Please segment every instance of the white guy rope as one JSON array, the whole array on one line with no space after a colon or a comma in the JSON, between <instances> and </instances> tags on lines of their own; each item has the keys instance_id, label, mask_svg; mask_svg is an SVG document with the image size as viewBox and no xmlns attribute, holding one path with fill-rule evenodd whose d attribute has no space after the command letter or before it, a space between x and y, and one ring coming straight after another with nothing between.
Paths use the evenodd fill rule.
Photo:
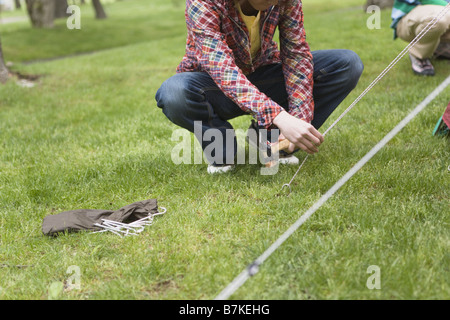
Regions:
<instances>
[{"instance_id":1,"label":"white guy rope","mask_svg":"<svg viewBox=\"0 0 450 320\"><path fill-rule=\"evenodd\" d=\"M427 24L427 25L396 57L378 76L355 100L330 126L323 134L324 137L346 114L385 76L406 54L409 50L412 47L419 41L423 38L425 34L439 22L450 9L450 3L445 6L437 16ZM283 185L281 191L286 187L290 188L289 189L289 194L291 191L291 185L294 180L302 168L304 164L309 157L309 153L299 167L289 183Z\"/></svg>"},{"instance_id":2,"label":"white guy rope","mask_svg":"<svg viewBox=\"0 0 450 320\"><path fill-rule=\"evenodd\" d=\"M256 274L259 270L259 266L275 251L313 214L331 197L378 152L394 137L415 117L450 84L450 75L422 102L408 115L355 165L328 191L311 207L283 234L259 257L235 278L214 300L223 300L227 299L252 276Z\"/></svg>"}]
</instances>

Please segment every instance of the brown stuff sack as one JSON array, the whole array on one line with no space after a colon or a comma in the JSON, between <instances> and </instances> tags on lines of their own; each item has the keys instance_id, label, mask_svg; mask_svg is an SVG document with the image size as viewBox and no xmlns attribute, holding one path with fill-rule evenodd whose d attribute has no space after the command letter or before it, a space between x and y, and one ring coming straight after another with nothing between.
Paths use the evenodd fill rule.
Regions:
<instances>
[{"instance_id":1,"label":"brown stuff sack","mask_svg":"<svg viewBox=\"0 0 450 320\"><path fill-rule=\"evenodd\" d=\"M106 219L123 223L130 223L149 216L149 214L154 214L158 213L157 199L150 199L148 200L140 201L127 205L116 211L108 210L84 209L74 210L62 212L58 214L46 216L43 220L42 231L45 235L52 236L56 236L61 233L68 232L76 232L85 230L96 231L102 229L94 224L100 224L104 221L101 219Z\"/></svg>"}]
</instances>

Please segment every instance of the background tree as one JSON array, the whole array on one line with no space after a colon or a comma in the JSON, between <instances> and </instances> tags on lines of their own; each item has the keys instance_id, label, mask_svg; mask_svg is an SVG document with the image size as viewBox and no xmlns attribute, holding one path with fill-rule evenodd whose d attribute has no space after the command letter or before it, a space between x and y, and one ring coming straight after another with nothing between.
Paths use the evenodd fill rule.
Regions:
<instances>
[{"instance_id":1,"label":"background tree","mask_svg":"<svg viewBox=\"0 0 450 320\"><path fill-rule=\"evenodd\" d=\"M107 16L101 3L100 0L92 0L92 3L94 7L96 14L96 18L99 19L103 19L107 18Z\"/></svg>"},{"instance_id":2,"label":"background tree","mask_svg":"<svg viewBox=\"0 0 450 320\"><path fill-rule=\"evenodd\" d=\"M54 25L55 8L56 4L55 0L25 0L26 2L27 10L33 27L38 28L52 28Z\"/></svg>"},{"instance_id":3,"label":"background tree","mask_svg":"<svg viewBox=\"0 0 450 320\"><path fill-rule=\"evenodd\" d=\"M20 0L15 0L15 5L16 9L21 9L21 4Z\"/></svg>"},{"instance_id":4,"label":"background tree","mask_svg":"<svg viewBox=\"0 0 450 320\"><path fill-rule=\"evenodd\" d=\"M388 8L392 7L394 2L394 0L367 0L367 1L364 8L367 9L368 6L372 5L376 5L380 7L381 9Z\"/></svg>"},{"instance_id":5,"label":"background tree","mask_svg":"<svg viewBox=\"0 0 450 320\"><path fill-rule=\"evenodd\" d=\"M4 62L3 54L2 50L1 39L0 40L0 83L4 83L8 80L9 76L9 72Z\"/></svg>"},{"instance_id":6,"label":"background tree","mask_svg":"<svg viewBox=\"0 0 450 320\"><path fill-rule=\"evenodd\" d=\"M68 17L69 15L67 12L68 4L67 0L54 0L55 2L55 10L54 17L55 19L60 18Z\"/></svg>"}]
</instances>

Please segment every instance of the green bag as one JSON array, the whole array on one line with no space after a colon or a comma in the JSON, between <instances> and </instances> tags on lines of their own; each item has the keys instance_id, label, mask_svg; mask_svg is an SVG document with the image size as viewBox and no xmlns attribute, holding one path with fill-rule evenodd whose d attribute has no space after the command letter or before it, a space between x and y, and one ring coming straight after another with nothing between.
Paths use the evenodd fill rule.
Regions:
<instances>
[{"instance_id":1,"label":"green bag","mask_svg":"<svg viewBox=\"0 0 450 320\"><path fill-rule=\"evenodd\" d=\"M446 137L450 137L450 102L443 115L438 121L433 131L433 136Z\"/></svg>"}]
</instances>

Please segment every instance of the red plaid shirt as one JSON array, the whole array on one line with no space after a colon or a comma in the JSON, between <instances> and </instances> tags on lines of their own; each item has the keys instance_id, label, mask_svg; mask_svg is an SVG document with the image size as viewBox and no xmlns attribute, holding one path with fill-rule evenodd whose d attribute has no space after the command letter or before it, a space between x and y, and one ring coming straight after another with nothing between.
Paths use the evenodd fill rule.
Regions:
<instances>
[{"instance_id":1,"label":"red plaid shirt","mask_svg":"<svg viewBox=\"0 0 450 320\"><path fill-rule=\"evenodd\" d=\"M176 72L185 72L202 71L208 73L227 97L231 99L246 112L251 114L257 119L258 124L267 128L271 126L274 118L284 109L261 92L245 77L261 66L277 63L282 63L286 87L289 98L289 113L308 122L312 121L314 106L312 93L313 87L313 64L310 49L306 41L301 0L280 0L279 4L271 7L261 13L261 21L260 32L262 40L261 48L253 61L251 57L248 31L246 27L234 5L234 0L186 0L186 20L188 33L185 55ZM280 41L280 51L277 44L272 40L277 26L279 27Z\"/></svg>"}]
</instances>

